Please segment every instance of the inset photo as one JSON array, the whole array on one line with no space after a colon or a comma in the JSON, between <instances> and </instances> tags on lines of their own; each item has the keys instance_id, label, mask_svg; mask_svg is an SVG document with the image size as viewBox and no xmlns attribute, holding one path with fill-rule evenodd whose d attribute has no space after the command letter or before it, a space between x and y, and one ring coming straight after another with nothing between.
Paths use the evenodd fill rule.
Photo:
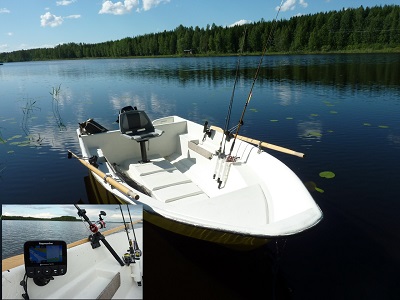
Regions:
<instances>
[{"instance_id":1,"label":"inset photo","mask_svg":"<svg viewBox=\"0 0 400 300\"><path fill-rule=\"evenodd\" d=\"M2 205L2 299L143 299L143 209L141 205L114 204L110 205L90 205L77 204L73 205Z\"/></svg>"}]
</instances>

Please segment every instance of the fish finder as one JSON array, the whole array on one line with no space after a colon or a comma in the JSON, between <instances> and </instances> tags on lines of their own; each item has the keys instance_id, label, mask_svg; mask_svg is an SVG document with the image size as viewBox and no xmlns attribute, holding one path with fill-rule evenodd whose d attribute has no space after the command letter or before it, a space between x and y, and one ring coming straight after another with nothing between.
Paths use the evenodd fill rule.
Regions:
<instances>
[{"instance_id":1,"label":"fish finder","mask_svg":"<svg viewBox=\"0 0 400 300\"><path fill-rule=\"evenodd\" d=\"M39 285L46 285L53 276L60 276L66 274L67 270L67 246L64 241L54 240L47 240L45 241L27 241L24 245L24 257L26 276L34 279L34 282Z\"/></svg>"}]
</instances>

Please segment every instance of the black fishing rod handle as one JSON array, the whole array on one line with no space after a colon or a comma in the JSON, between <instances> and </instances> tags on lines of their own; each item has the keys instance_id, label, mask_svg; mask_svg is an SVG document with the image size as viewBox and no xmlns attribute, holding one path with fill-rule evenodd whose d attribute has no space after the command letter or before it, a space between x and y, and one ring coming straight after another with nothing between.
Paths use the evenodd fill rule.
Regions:
<instances>
[{"instance_id":1,"label":"black fishing rod handle","mask_svg":"<svg viewBox=\"0 0 400 300\"><path fill-rule=\"evenodd\" d=\"M115 251L111 246L106 240L104 236L102 234L100 238L100 239L106 247L118 262L121 266L124 266L125 264Z\"/></svg>"},{"instance_id":2,"label":"black fishing rod handle","mask_svg":"<svg viewBox=\"0 0 400 300\"><path fill-rule=\"evenodd\" d=\"M92 223L88 217L87 218L86 212L85 210L80 208L77 204L75 204L73 205L77 208L78 212L78 216L83 217L86 222L90 225L92 225Z\"/></svg>"}]
</instances>

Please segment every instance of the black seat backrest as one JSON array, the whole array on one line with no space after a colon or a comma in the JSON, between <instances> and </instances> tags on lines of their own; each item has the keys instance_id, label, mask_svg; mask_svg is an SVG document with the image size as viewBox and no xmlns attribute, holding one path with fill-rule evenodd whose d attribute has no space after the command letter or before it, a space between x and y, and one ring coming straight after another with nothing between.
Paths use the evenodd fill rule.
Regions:
<instances>
[{"instance_id":1,"label":"black seat backrest","mask_svg":"<svg viewBox=\"0 0 400 300\"><path fill-rule=\"evenodd\" d=\"M145 112L140 110L131 110L120 113L119 118L119 124L121 133L125 134L134 135L140 135L151 132L154 132L154 126Z\"/></svg>"}]
</instances>

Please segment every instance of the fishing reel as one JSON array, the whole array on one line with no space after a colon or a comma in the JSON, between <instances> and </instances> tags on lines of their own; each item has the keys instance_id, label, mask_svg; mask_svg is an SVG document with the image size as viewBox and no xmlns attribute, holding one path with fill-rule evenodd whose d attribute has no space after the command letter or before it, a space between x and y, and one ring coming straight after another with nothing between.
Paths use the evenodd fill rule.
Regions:
<instances>
[{"instance_id":1,"label":"fishing reel","mask_svg":"<svg viewBox=\"0 0 400 300\"><path fill-rule=\"evenodd\" d=\"M98 156L94 155L90 157L78 157L74 155L76 158L86 160L91 164L89 165L95 166L93 167L97 168L99 167L98 160ZM67 158L70 159L72 158L73 154L72 152L68 151Z\"/></svg>"},{"instance_id":2,"label":"fishing reel","mask_svg":"<svg viewBox=\"0 0 400 300\"><path fill-rule=\"evenodd\" d=\"M210 138L212 133L212 132L209 126L208 125L208 121L205 121L203 128L203 131L204 135L202 141L204 142L207 136Z\"/></svg>"},{"instance_id":3,"label":"fishing reel","mask_svg":"<svg viewBox=\"0 0 400 300\"><path fill-rule=\"evenodd\" d=\"M106 216L106 214L104 211L100 211L99 218L99 220L94 223L92 223L89 225L89 229L93 234L90 235L89 238L90 241L93 249L100 247L100 242L101 236L99 230L106 227L106 224L102 218L102 216Z\"/></svg>"},{"instance_id":4,"label":"fishing reel","mask_svg":"<svg viewBox=\"0 0 400 300\"><path fill-rule=\"evenodd\" d=\"M106 228L106 224L102 217L102 216L106 216L106 213L104 211L100 211L99 218L99 220L94 223L92 223L89 227L90 231L94 233L98 232L99 229Z\"/></svg>"},{"instance_id":5,"label":"fishing reel","mask_svg":"<svg viewBox=\"0 0 400 300\"><path fill-rule=\"evenodd\" d=\"M126 266L130 266L131 270L131 276L137 284L139 286L141 286L142 277L140 269L140 258L142 255L142 251L140 250L138 245L136 241L132 242L130 239L129 243L130 247L127 251L122 257L124 262Z\"/></svg>"},{"instance_id":6,"label":"fishing reel","mask_svg":"<svg viewBox=\"0 0 400 300\"><path fill-rule=\"evenodd\" d=\"M86 210L79 208L75 203L75 206L78 210L78 216L84 219L89 225L89 229L92 233L89 237L89 239L91 243L93 249L100 247L100 243L101 235L99 231L100 229L105 228L106 228L106 224L102 216L106 216L106 214L104 211L100 211L99 218L99 220L93 223L90 221L86 214Z\"/></svg>"},{"instance_id":7,"label":"fishing reel","mask_svg":"<svg viewBox=\"0 0 400 300\"><path fill-rule=\"evenodd\" d=\"M133 241L133 245L132 246L132 242L130 239L130 249L128 249L126 253L122 256L123 260L128 267L131 263L135 263L135 261L140 260L140 258L142 255L142 251L140 250L138 245L136 241Z\"/></svg>"},{"instance_id":8,"label":"fishing reel","mask_svg":"<svg viewBox=\"0 0 400 300\"><path fill-rule=\"evenodd\" d=\"M86 210L85 209L81 209L77 204L74 204L78 211L78 216L85 220L89 225L89 228L92 233L89 237L90 242L93 249L100 247L100 240L104 244L109 251L114 257L121 266L125 265L124 264L124 263L112 247L106 240L99 230L106 227L104 220L103 221L102 216L106 216L106 213L104 211L100 211L99 217L99 221L92 223L86 214Z\"/></svg>"}]
</instances>

